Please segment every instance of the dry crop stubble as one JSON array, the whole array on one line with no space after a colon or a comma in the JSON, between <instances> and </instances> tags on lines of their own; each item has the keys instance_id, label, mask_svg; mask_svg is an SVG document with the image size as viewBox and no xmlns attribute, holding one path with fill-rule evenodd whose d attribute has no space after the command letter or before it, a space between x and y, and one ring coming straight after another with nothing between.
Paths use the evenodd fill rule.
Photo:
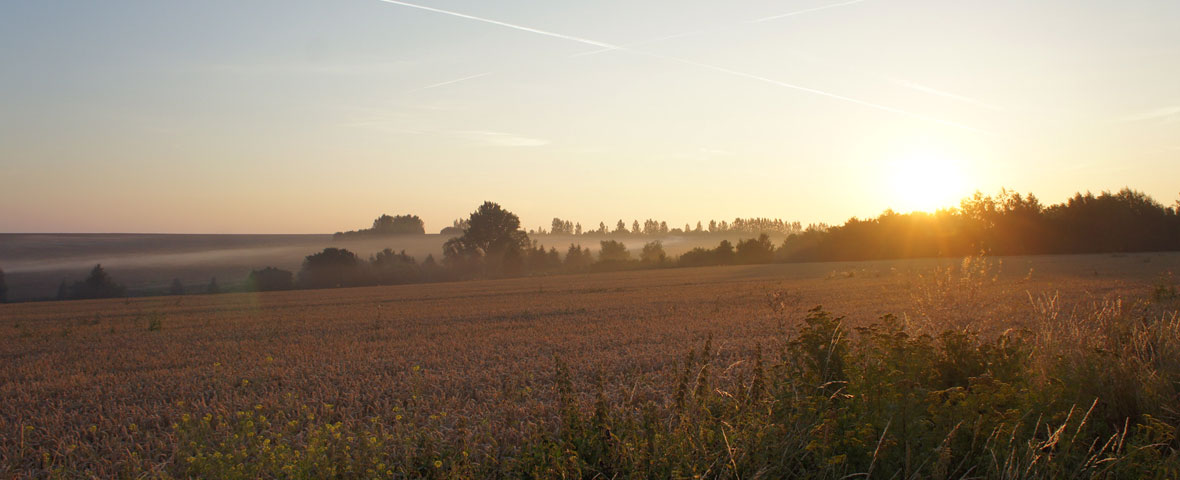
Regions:
<instances>
[{"instance_id":1,"label":"dry crop stubble","mask_svg":"<svg viewBox=\"0 0 1180 480\"><path fill-rule=\"evenodd\" d=\"M559 414L553 379L554 357L570 366L571 385L580 406L592 408L599 382L612 405L671 404L685 354L712 336L714 373L721 385L749 372L741 363L759 348L772 353L783 346L783 330L794 327L767 302L778 292L785 311L797 320L807 308L820 304L857 327L889 312L939 323L965 312L957 288L928 284L931 274L963 279L944 267L963 268L955 261L902 261L678 269L439 284L270 293L0 305L3 367L0 390L3 473L16 476L59 469L98 476L173 468L180 445L173 425L196 413L287 409L296 404L349 426L377 416L423 427L440 443L453 442L484 461L504 461L539 431L555 424ZM975 317L991 319L997 329L1009 320L1049 322L1047 314L1016 315L1031 309L1029 298L1057 295L1053 308L1064 312L1105 298L1141 294L1160 271L1176 268L1177 256L1160 256L1150 263L1128 256L1006 258L1013 272L993 271L994 279L976 286L968 311ZM914 298L933 298L944 295L942 303L924 304ZM1038 273L1026 279L1029 264Z\"/></svg>"}]
</instances>

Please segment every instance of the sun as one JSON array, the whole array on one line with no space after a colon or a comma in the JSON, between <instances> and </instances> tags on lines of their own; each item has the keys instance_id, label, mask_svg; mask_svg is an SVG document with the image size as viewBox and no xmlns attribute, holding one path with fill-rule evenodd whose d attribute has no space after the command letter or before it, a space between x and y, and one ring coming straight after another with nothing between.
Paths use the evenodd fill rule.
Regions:
<instances>
[{"instance_id":1,"label":"sun","mask_svg":"<svg viewBox=\"0 0 1180 480\"><path fill-rule=\"evenodd\" d=\"M933 212L938 209L955 206L965 194L966 179L960 162L948 157L928 152L921 152L903 156L891 164L889 170L889 181L893 191L891 208L901 213L915 211Z\"/></svg>"}]
</instances>

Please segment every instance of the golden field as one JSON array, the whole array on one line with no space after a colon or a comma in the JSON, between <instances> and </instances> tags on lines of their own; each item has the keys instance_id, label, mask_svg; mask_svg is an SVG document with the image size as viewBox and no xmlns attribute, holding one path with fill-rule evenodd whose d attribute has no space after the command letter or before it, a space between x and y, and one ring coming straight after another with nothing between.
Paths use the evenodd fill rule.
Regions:
<instances>
[{"instance_id":1,"label":"golden field","mask_svg":"<svg viewBox=\"0 0 1180 480\"><path fill-rule=\"evenodd\" d=\"M671 408L686 354L710 343L713 381L718 391L749 378L752 353L783 350L808 309L821 304L851 327L865 326L892 312L914 333L968 329L988 339L1010 329L1028 329L1033 347L1090 341L1089 319L1135 311L1168 272L1180 270L1180 254L1056 256L797 264L672 269L385 287L0 305L0 477L158 477L203 475L185 467L210 451L198 443L238 437L231 420L269 415L274 442L305 446L317 436L372 434L372 443L401 458L425 454L423 469L331 470L340 477L486 476L521 458L520 448L561 423L561 376L555 376L555 363L565 365L577 407L587 412L597 403ZM1176 323L1175 304L1152 304L1149 315ZM695 473L709 477L733 476L740 466L729 449L734 471L704 470ZM284 476L278 472L251 473L247 468L240 476ZM560 469L550 469L537 476L565 476ZM576 476L594 477L583 467Z\"/></svg>"}]
</instances>

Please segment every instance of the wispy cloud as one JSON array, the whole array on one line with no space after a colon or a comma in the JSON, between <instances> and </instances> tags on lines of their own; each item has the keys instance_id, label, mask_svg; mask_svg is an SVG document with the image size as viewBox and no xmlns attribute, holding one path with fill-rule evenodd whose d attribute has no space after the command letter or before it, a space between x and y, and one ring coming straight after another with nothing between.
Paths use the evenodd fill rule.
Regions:
<instances>
[{"instance_id":1,"label":"wispy cloud","mask_svg":"<svg viewBox=\"0 0 1180 480\"><path fill-rule=\"evenodd\" d=\"M548 140L517 135L509 133L493 131L461 131L455 133L459 136L468 140L490 146L503 147L536 147L550 144Z\"/></svg>"},{"instance_id":2,"label":"wispy cloud","mask_svg":"<svg viewBox=\"0 0 1180 480\"><path fill-rule=\"evenodd\" d=\"M1180 119L1180 105L1171 105L1156 108L1133 114L1118 119L1118 123L1129 123L1156 120L1172 121Z\"/></svg>"},{"instance_id":3,"label":"wispy cloud","mask_svg":"<svg viewBox=\"0 0 1180 480\"><path fill-rule=\"evenodd\" d=\"M943 120L898 108L875 103L817 89L776 80L715 65L703 63L676 57L651 53L619 45L544 30L481 17L394 0L377 0L383 2L452 16L505 27L512 29L589 45L601 48L612 49L702 68L725 74L757 81L859 105L883 111L957 128L983 133L988 133L983 130L955 122Z\"/></svg>"}]
</instances>

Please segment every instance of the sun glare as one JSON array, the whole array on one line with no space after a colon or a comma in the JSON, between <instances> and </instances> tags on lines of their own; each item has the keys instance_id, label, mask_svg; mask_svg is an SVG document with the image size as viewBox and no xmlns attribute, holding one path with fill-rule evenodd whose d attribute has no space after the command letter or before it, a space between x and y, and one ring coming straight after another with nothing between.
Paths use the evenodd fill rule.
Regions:
<instances>
[{"instance_id":1,"label":"sun glare","mask_svg":"<svg viewBox=\"0 0 1180 480\"><path fill-rule=\"evenodd\" d=\"M891 208L899 212L922 211L934 211L938 209L956 205L965 192L966 180L960 164L954 160L940 155L925 152L903 156L892 164L890 170L890 180L894 193Z\"/></svg>"}]
</instances>

